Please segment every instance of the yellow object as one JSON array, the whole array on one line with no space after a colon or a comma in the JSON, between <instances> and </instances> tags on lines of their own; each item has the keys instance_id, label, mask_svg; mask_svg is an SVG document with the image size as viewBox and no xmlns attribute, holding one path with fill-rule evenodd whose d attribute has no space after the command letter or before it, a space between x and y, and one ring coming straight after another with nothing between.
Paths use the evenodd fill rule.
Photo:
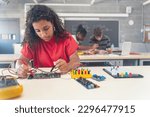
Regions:
<instances>
[{"instance_id":1,"label":"yellow object","mask_svg":"<svg viewBox=\"0 0 150 117\"><path fill-rule=\"evenodd\" d=\"M82 51L78 51L77 54L80 55L84 55L84 52Z\"/></svg>"},{"instance_id":2,"label":"yellow object","mask_svg":"<svg viewBox=\"0 0 150 117\"><path fill-rule=\"evenodd\" d=\"M8 99L17 97L21 95L23 91L23 86L19 84L12 86L8 86L0 88L0 99ZM13 77L13 79L14 79L14 78Z\"/></svg>"},{"instance_id":3,"label":"yellow object","mask_svg":"<svg viewBox=\"0 0 150 117\"><path fill-rule=\"evenodd\" d=\"M120 75L120 77L124 77L124 73L122 72L118 75Z\"/></svg>"},{"instance_id":4,"label":"yellow object","mask_svg":"<svg viewBox=\"0 0 150 117\"><path fill-rule=\"evenodd\" d=\"M92 76L90 73L90 71L83 69L79 70L81 69L76 69L78 70L72 70L71 73L71 78L75 78L73 79L80 78L91 78Z\"/></svg>"}]
</instances>

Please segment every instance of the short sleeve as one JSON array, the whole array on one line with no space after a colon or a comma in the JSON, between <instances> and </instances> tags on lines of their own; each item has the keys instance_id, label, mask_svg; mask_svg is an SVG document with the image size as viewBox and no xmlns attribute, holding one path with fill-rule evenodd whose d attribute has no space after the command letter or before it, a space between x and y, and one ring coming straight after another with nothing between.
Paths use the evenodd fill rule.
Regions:
<instances>
[{"instance_id":1,"label":"short sleeve","mask_svg":"<svg viewBox=\"0 0 150 117\"><path fill-rule=\"evenodd\" d=\"M69 35L69 39L66 39L66 52L68 56L70 56L77 51L78 47L78 45L74 39L71 35Z\"/></svg>"},{"instance_id":2,"label":"short sleeve","mask_svg":"<svg viewBox=\"0 0 150 117\"><path fill-rule=\"evenodd\" d=\"M23 56L29 59L33 59L33 52L29 46L29 44L25 43L27 44L24 44L22 49L21 52Z\"/></svg>"},{"instance_id":3,"label":"short sleeve","mask_svg":"<svg viewBox=\"0 0 150 117\"><path fill-rule=\"evenodd\" d=\"M112 47L111 46L111 43L109 39L108 38L107 47L108 48Z\"/></svg>"},{"instance_id":4,"label":"short sleeve","mask_svg":"<svg viewBox=\"0 0 150 117\"><path fill-rule=\"evenodd\" d=\"M111 46L110 38L107 36L104 37L107 39L107 47L105 48L110 48Z\"/></svg>"},{"instance_id":5,"label":"short sleeve","mask_svg":"<svg viewBox=\"0 0 150 117\"><path fill-rule=\"evenodd\" d=\"M75 35L72 35L73 39L75 40L78 45L79 45L79 41L77 40Z\"/></svg>"}]
</instances>

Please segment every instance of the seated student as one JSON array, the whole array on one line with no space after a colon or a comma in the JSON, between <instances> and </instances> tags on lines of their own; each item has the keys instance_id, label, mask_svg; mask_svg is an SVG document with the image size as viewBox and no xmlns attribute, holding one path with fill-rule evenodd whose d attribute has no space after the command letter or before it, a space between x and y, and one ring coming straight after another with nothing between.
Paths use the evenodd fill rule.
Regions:
<instances>
[{"instance_id":1,"label":"seated student","mask_svg":"<svg viewBox=\"0 0 150 117\"><path fill-rule=\"evenodd\" d=\"M82 45L82 41L85 39L87 32L85 28L80 24L77 28L75 37L74 37L76 41L79 45L78 50L82 50L95 49L98 47L97 44L94 44L90 46L91 45L87 46L89 45Z\"/></svg>"},{"instance_id":2,"label":"seated student","mask_svg":"<svg viewBox=\"0 0 150 117\"><path fill-rule=\"evenodd\" d=\"M111 45L110 40L108 36L104 35L102 29L101 29L98 27L94 29L94 31L93 35L94 35L91 39L90 43L94 44L98 44L99 48L98 46L99 51L100 49L99 53L102 54L108 53L107 49L108 51L111 47Z\"/></svg>"},{"instance_id":3,"label":"seated student","mask_svg":"<svg viewBox=\"0 0 150 117\"><path fill-rule=\"evenodd\" d=\"M76 51L78 47L78 45L73 38L70 33L66 32L66 31L63 26L61 21L56 13L50 8L46 6L42 5L34 5L27 13L25 35L24 39L22 43L23 47L21 51L21 56L17 62L18 66L19 66L18 71L18 76L22 77L26 77L29 70L29 61L32 60L35 68L44 67L52 67L54 66L59 69L61 73L66 73L72 69L76 68L79 64L80 63L79 58Z\"/></svg>"}]
</instances>

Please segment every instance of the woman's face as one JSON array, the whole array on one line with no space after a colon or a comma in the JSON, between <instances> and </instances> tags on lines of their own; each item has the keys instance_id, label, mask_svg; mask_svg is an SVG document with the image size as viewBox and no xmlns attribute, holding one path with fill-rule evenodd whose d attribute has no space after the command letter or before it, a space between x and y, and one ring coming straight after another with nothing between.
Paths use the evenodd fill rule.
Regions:
<instances>
[{"instance_id":1,"label":"woman's face","mask_svg":"<svg viewBox=\"0 0 150 117\"><path fill-rule=\"evenodd\" d=\"M45 41L49 41L52 37L54 33L54 28L53 24L49 21L45 20L42 20L32 23L32 25L36 33L41 39Z\"/></svg>"}]
</instances>

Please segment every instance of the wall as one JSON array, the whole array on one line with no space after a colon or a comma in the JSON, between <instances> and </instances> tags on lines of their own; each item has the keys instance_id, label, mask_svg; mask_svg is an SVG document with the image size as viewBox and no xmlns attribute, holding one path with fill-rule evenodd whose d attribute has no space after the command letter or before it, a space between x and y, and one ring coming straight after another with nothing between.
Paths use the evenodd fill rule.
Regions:
<instances>
[{"instance_id":1,"label":"wall","mask_svg":"<svg viewBox=\"0 0 150 117\"><path fill-rule=\"evenodd\" d=\"M143 9L143 24L146 25L150 25L150 14L149 16L150 8L150 4L148 4L144 6ZM150 52L150 43L145 43L145 46L148 52Z\"/></svg>"},{"instance_id":2,"label":"wall","mask_svg":"<svg viewBox=\"0 0 150 117\"><path fill-rule=\"evenodd\" d=\"M18 43L20 38L19 25L19 19L14 18L11 18L7 19L0 19L0 36L1 34L0 39L0 54L12 54L13 52L13 43ZM1 36L4 35L5 35L5 37Z\"/></svg>"},{"instance_id":3,"label":"wall","mask_svg":"<svg viewBox=\"0 0 150 117\"><path fill-rule=\"evenodd\" d=\"M21 42L23 37L22 34L21 30L24 29L25 20L24 15L24 5L21 3L27 1L25 0L11 0L10 3L10 4L2 6L0 6L0 19L3 18L1 19L5 18L9 18L7 19L14 18L19 18L19 25L20 23L19 28L19 35L20 33L19 38L19 42Z\"/></svg>"},{"instance_id":4,"label":"wall","mask_svg":"<svg viewBox=\"0 0 150 117\"><path fill-rule=\"evenodd\" d=\"M126 8L127 6L131 6L132 8L132 12L129 17L125 18L111 18L101 17L100 20L115 20L119 21L120 26L119 29L120 29L119 34L119 42L121 43L125 41L129 41L133 42L133 51L146 52L150 52L149 46L149 44L147 44L143 43L143 34L141 31L141 30L143 27L143 18L142 11L143 7L142 6L143 0L106 0L102 2L100 2L90 7L64 7L59 6L55 7L54 6L50 7L52 8L57 12L62 13L60 12L75 13L88 13L86 12L93 13L124 13L126 12ZM20 24L21 24L20 28L23 29L24 27L24 8L22 5L18 4L18 6L16 6L6 10L7 9L2 9L2 13L0 10L0 17L7 16L5 17L10 17L10 16L14 17L16 16L20 18ZM150 11L150 10L145 10L148 9L150 8L145 8L147 9L144 9L144 22L148 22L149 24L149 17L147 16L145 16L145 14L149 14L148 11ZM129 20L133 20L134 21L134 25L130 26L128 23ZM78 1L80 4L80 0L75 0ZM11 15L6 15L9 14ZM22 41L22 36L21 39Z\"/></svg>"}]
</instances>

